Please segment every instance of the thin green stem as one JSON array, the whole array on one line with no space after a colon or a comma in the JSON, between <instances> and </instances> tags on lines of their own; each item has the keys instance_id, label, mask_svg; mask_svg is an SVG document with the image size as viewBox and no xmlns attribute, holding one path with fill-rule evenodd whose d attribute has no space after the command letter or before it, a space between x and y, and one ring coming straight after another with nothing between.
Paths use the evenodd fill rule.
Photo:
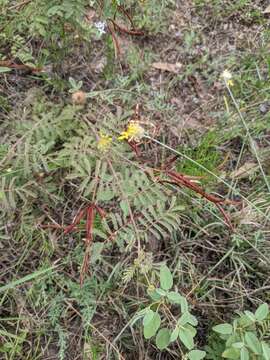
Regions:
<instances>
[{"instance_id":1,"label":"thin green stem","mask_svg":"<svg viewBox=\"0 0 270 360\"><path fill-rule=\"evenodd\" d=\"M262 166L261 160L260 159L255 145L252 137L250 133L249 128L242 114L235 98L227 82L225 82L226 86L226 87L231 98L236 109L240 119L246 131L249 141L251 148L251 149L255 155L257 161L259 166L266 185L268 189L269 193L270 191L270 185L268 181L267 177Z\"/></svg>"}]
</instances>

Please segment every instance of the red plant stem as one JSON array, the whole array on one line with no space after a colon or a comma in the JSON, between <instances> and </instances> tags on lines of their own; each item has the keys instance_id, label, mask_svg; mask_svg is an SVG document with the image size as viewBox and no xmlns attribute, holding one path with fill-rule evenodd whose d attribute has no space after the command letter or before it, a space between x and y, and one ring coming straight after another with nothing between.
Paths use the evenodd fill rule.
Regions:
<instances>
[{"instance_id":1,"label":"red plant stem","mask_svg":"<svg viewBox=\"0 0 270 360\"><path fill-rule=\"evenodd\" d=\"M221 206L220 204L215 204L216 206L219 210L223 216L225 220L226 223L231 230L234 231L234 228L228 215L225 211Z\"/></svg>"},{"instance_id":2,"label":"red plant stem","mask_svg":"<svg viewBox=\"0 0 270 360\"><path fill-rule=\"evenodd\" d=\"M185 176L174 171L167 171L166 174L167 174L174 180L178 183L179 183L185 186L198 193L203 197L212 202L216 204L227 202L228 204L228 200L230 203L230 200L222 199L210 194L206 193L201 187L196 184L195 184Z\"/></svg>"},{"instance_id":3,"label":"red plant stem","mask_svg":"<svg viewBox=\"0 0 270 360\"><path fill-rule=\"evenodd\" d=\"M0 66L9 67L7 68L13 69L24 70L28 70L32 72L41 72L42 70L42 68L38 68L32 67L28 65L22 64L17 64L10 60L3 60L5 61L0 61Z\"/></svg>"},{"instance_id":4,"label":"red plant stem","mask_svg":"<svg viewBox=\"0 0 270 360\"><path fill-rule=\"evenodd\" d=\"M130 30L123 27L116 23L113 19L109 18L108 21L112 22L112 23L114 26L115 30L118 30L119 32L135 36L143 36L144 34L144 32L140 30L132 29Z\"/></svg>"},{"instance_id":5,"label":"red plant stem","mask_svg":"<svg viewBox=\"0 0 270 360\"><path fill-rule=\"evenodd\" d=\"M102 219L106 217L106 213L103 209L96 205L95 207L98 213Z\"/></svg>"},{"instance_id":6,"label":"red plant stem","mask_svg":"<svg viewBox=\"0 0 270 360\"><path fill-rule=\"evenodd\" d=\"M87 208L87 212L86 229L86 236L87 244L91 243L93 238L93 227L94 215L95 205L92 205Z\"/></svg>"},{"instance_id":7,"label":"red plant stem","mask_svg":"<svg viewBox=\"0 0 270 360\"><path fill-rule=\"evenodd\" d=\"M118 8L129 20L133 28L134 28L133 18L132 20L132 18L122 5L119 5Z\"/></svg>"},{"instance_id":8,"label":"red plant stem","mask_svg":"<svg viewBox=\"0 0 270 360\"><path fill-rule=\"evenodd\" d=\"M164 170L169 168L169 166L170 166L178 159L179 155L174 155L174 156L167 160L163 166L162 167Z\"/></svg>"},{"instance_id":9,"label":"red plant stem","mask_svg":"<svg viewBox=\"0 0 270 360\"><path fill-rule=\"evenodd\" d=\"M86 209L82 209L76 216L72 224L71 224L65 228L64 233L65 234L67 234L74 230L75 226L76 227L83 217L85 215Z\"/></svg>"},{"instance_id":10,"label":"red plant stem","mask_svg":"<svg viewBox=\"0 0 270 360\"><path fill-rule=\"evenodd\" d=\"M174 171L167 171L166 174L170 176L177 185L182 185L194 191L202 196L202 197L215 204L215 205L219 210L223 216L225 221L229 228L233 231L233 226L228 215L225 211L221 206L222 203L234 203L229 201L231 200L217 198L217 197L207 193L199 186L193 183L185 176Z\"/></svg>"},{"instance_id":11,"label":"red plant stem","mask_svg":"<svg viewBox=\"0 0 270 360\"><path fill-rule=\"evenodd\" d=\"M111 34L114 46L115 54L115 55L116 60L121 53L121 50L119 44L119 43L116 36L114 32L110 26L109 24L108 27L109 31Z\"/></svg>"},{"instance_id":12,"label":"red plant stem","mask_svg":"<svg viewBox=\"0 0 270 360\"><path fill-rule=\"evenodd\" d=\"M140 151L138 147L138 143L137 145L136 142L131 141L127 141L129 145L136 154L137 158L138 157L141 155Z\"/></svg>"}]
</instances>

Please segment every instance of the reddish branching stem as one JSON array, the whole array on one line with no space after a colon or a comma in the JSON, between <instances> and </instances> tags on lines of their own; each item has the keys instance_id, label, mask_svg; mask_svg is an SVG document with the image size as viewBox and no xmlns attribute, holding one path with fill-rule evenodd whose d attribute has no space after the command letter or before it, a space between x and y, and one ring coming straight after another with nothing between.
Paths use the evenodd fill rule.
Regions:
<instances>
[{"instance_id":1,"label":"reddish branching stem","mask_svg":"<svg viewBox=\"0 0 270 360\"><path fill-rule=\"evenodd\" d=\"M11 69L20 70L26 70L30 71L34 73L38 73L42 71L43 70L40 66L40 68L36 68L28 65L23 64L19 64L12 62L14 61L8 60L3 60L5 61L0 61L0 66L7 67Z\"/></svg>"},{"instance_id":2,"label":"reddish branching stem","mask_svg":"<svg viewBox=\"0 0 270 360\"><path fill-rule=\"evenodd\" d=\"M110 18L107 20L109 21L113 24L115 31L119 31L121 33L130 35L135 36L143 36L144 34L144 32L140 30L136 29L128 29L120 25L114 20Z\"/></svg>"},{"instance_id":3,"label":"reddish branching stem","mask_svg":"<svg viewBox=\"0 0 270 360\"><path fill-rule=\"evenodd\" d=\"M179 173L171 170L168 170L164 173L173 181L168 181L164 180L163 182L168 182L173 183L179 186L183 186L190 189L200 195L204 198L210 202L214 203L215 205L219 210L223 216L225 221L229 228L233 231L233 226L230 220L229 216L222 207L221 204L236 204L236 202L227 199L223 199L208 193L204 191L204 189L195 183L185 175Z\"/></svg>"},{"instance_id":4,"label":"reddish branching stem","mask_svg":"<svg viewBox=\"0 0 270 360\"><path fill-rule=\"evenodd\" d=\"M84 281L85 275L88 272L90 259L91 247L93 240L93 233L94 219L97 211L101 218L104 218L106 215L105 211L95 204L91 204L83 209L79 211L74 220L70 225L65 228L64 233L65 235L75 230L80 221L86 216L86 220L85 229L86 233L85 252L80 274L80 285L82 286Z\"/></svg>"}]
</instances>

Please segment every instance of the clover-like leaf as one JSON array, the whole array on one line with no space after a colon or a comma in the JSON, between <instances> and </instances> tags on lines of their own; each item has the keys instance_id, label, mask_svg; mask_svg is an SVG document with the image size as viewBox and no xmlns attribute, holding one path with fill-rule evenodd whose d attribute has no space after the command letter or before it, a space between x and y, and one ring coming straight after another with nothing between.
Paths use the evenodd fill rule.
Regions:
<instances>
[{"instance_id":1,"label":"clover-like leaf","mask_svg":"<svg viewBox=\"0 0 270 360\"><path fill-rule=\"evenodd\" d=\"M183 344L187 347L188 350L192 350L194 348L194 344L193 335L189 328L183 327L182 327L179 332L179 338Z\"/></svg>"},{"instance_id":2,"label":"clover-like leaf","mask_svg":"<svg viewBox=\"0 0 270 360\"><path fill-rule=\"evenodd\" d=\"M240 352L240 360L249 360L249 350L248 352L247 348L243 347Z\"/></svg>"},{"instance_id":3,"label":"clover-like leaf","mask_svg":"<svg viewBox=\"0 0 270 360\"><path fill-rule=\"evenodd\" d=\"M204 358L205 358L206 354L206 352L205 351L197 350L193 350L191 351L187 354L188 358L188 359L193 360L200 360Z\"/></svg>"},{"instance_id":4,"label":"clover-like leaf","mask_svg":"<svg viewBox=\"0 0 270 360\"><path fill-rule=\"evenodd\" d=\"M234 360L238 360L239 358L239 350L231 347L231 348L226 349L222 354L222 357L228 359Z\"/></svg>"},{"instance_id":5,"label":"clover-like leaf","mask_svg":"<svg viewBox=\"0 0 270 360\"><path fill-rule=\"evenodd\" d=\"M262 341L261 346L262 344L262 348L264 360L270 360L270 347L266 342Z\"/></svg>"},{"instance_id":6,"label":"clover-like leaf","mask_svg":"<svg viewBox=\"0 0 270 360\"><path fill-rule=\"evenodd\" d=\"M228 335L232 334L233 329L231 324L225 323L224 324L220 324L213 327L213 330L218 333L224 335Z\"/></svg>"},{"instance_id":7,"label":"clover-like leaf","mask_svg":"<svg viewBox=\"0 0 270 360\"><path fill-rule=\"evenodd\" d=\"M171 273L169 269L166 265L163 265L160 270L160 286L165 290L169 290L172 288L173 284L173 278Z\"/></svg>"},{"instance_id":8,"label":"clover-like leaf","mask_svg":"<svg viewBox=\"0 0 270 360\"><path fill-rule=\"evenodd\" d=\"M155 335L160 326L161 322L160 316L156 311L151 319L152 320L147 321L147 323L144 327L144 335L145 339L149 339Z\"/></svg>"},{"instance_id":9,"label":"clover-like leaf","mask_svg":"<svg viewBox=\"0 0 270 360\"><path fill-rule=\"evenodd\" d=\"M159 350L163 350L163 349L167 348L170 342L171 332L169 329L165 328L159 330L157 335L156 338L156 344Z\"/></svg>"},{"instance_id":10,"label":"clover-like leaf","mask_svg":"<svg viewBox=\"0 0 270 360\"><path fill-rule=\"evenodd\" d=\"M269 313L269 308L268 304L264 303L262 304L258 307L258 308L255 313L255 316L257 320L262 321L266 319Z\"/></svg>"},{"instance_id":11,"label":"clover-like leaf","mask_svg":"<svg viewBox=\"0 0 270 360\"><path fill-rule=\"evenodd\" d=\"M261 354L261 346L260 342L255 334L251 332L246 332L244 337L246 345L256 354L258 355Z\"/></svg>"},{"instance_id":12,"label":"clover-like leaf","mask_svg":"<svg viewBox=\"0 0 270 360\"><path fill-rule=\"evenodd\" d=\"M154 317L155 313L153 310L149 309L148 309L143 319L143 325L146 326L147 326L150 321L152 321L153 317Z\"/></svg>"},{"instance_id":13,"label":"clover-like leaf","mask_svg":"<svg viewBox=\"0 0 270 360\"><path fill-rule=\"evenodd\" d=\"M178 339L179 332L180 330L178 326L176 326L176 327L172 332L170 338L170 342L172 342L176 341L177 337Z\"/></svg>"}]
</instances>

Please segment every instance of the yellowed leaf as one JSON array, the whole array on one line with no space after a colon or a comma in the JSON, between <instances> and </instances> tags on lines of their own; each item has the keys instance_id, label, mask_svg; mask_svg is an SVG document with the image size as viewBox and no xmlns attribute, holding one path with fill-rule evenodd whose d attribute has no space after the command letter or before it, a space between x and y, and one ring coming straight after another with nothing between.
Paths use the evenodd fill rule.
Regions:
<instances>
[{"instance_id":1,"label":"yellowed leaf","mask_svg":"<svg viewBox=\"0 0 270 360\"><path fill-rule=\"evenodd\" d=\"M182 66L182 64L180 63L175 63L175 64L164 62L154 62L153 64L152 62L152 67L159 70L171 72L177 74L178 74Z\"/></svg>"},{"instance_id":2,"label":"yellowed leaf","mask_svg":"<svg viewBox=\"0 0 270 360\"><path fill-rule=\"evenodd\" d=\"M255 172L258 167L258 164L256 163L250 162L246 162L245 164L236 170L231 173L230 176L232 178L242 178L247 177Z\"/></svg>"}]
</instances>

